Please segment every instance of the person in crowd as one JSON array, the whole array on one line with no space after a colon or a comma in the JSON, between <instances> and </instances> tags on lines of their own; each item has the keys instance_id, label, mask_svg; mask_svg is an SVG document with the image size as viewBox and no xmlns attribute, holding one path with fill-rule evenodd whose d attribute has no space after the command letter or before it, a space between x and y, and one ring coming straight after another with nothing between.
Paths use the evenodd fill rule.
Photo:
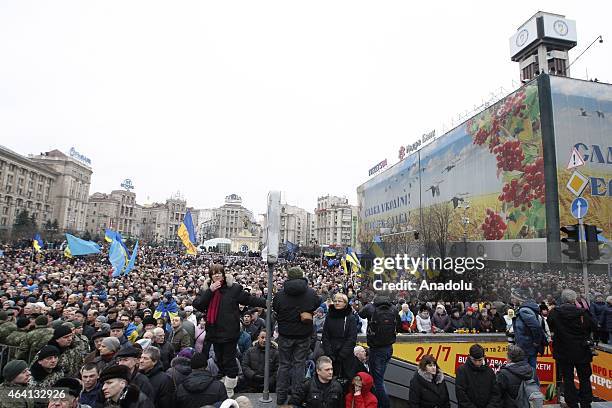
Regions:
<instances>
[{"instance_id":1,"label":"person in crowd","mask_svg":"<svg viewBox=\"0 0 612 408\"><path fill-rule=\"evenodd\" d=\"M348 392L345 397L345 408L376 408L378 405L376 397L372 392L373 380L369 374L364 372L358 372L353 378Z\"/></svg>"},{"instance_id":2,"label":"person in crowd","mask_svg":"<svg viewBox=\"0 0 612 408\"><path fill-rule=\"evenodd\" d=\"M174 356L174 349L171 343L166 338L166 334L163 328L157 327L153 329L152 345L160 349L162 365L165 371L170 367L170 363Z\"/></svg>"},{"instance_id":3,"label":"person in crowd","mask_svg":"<svg viewBox=\"0 0 612 408\"><path fill-rule=\"evenodd\" d=\"M502 366L497 374L496 379L500 392L503 408L516 408L516 401L521 383L528 380L534 379L535 375L534 370L526 360L524 351L518 345L510 344L507 351L508 363Z\"/></svg>"},{"instance_id":4,"label":"person in crowd","mask_svg":"<svg viewBox=\"0 0 612 408\"><path fill-rule=\"evenodd\" d=\"M591 405L593 398L590 377L592 373L591 363L593 355L591 336L598 326L587 309L576 306L578 296L574 290L566 289L561 292L561 305L553 309L548 319L549 326L553 334L553 356L559 368L563 381L563 389L566 404L571 408L577 408L579 403L581 407L587 407ZM576 372L579 384L579 390L575 389L574 372Z\"/></svg>"},{"instance_id":5,"label":"person in crowd","mask_svg":"<svg viewBox=\"0 0 612 408\"><path fill-rule=\"evenodd\" d=\"M99 372L96 365L92 363L85 363L80 371L80 376L83 387L83 389L80 394L79 401L81 404L91 406L89 407L95 408L101 395L102 384L99 381Z\"/></svg>"},{"instance_id":6,"label":"person in crowd","mask_svg":"<svg viewBox=\"0 0 612 408\"><path fill-rule=\"evenodd\" d=\"M326 315L323 308L322 307L318 307L315 311L314 313L313 322L314 329L316 334L318 334L322 333L324 325L326 319Z\"/></svg>"},{"instance_id":7,"label":"person in crowd","mask_svg":"<svg viewBox=\"0 0 612 408\"><path fill-rule=\"evenodd\" d=\"M240 332L240 325L239 304L266 307L266 299L252 296L237 283L232 275L226 275L223 265L215 264L209 269L209 279L204 285L198 297L194 300L193 305L198 311L207 313L206 326L206 341L213 345L221 373L223 377L223 382L227 389L228 396L232 397L238 381L238 368L236 361L237 343Z\"/></svg>"},{"instance_id":8,"label":"person in crowd","mask_svg":"<svg viewBox=\"0 0 612 408\"><path fill-rule=\"evenodd\" d=\"M432 331L436 333L441 333L448 332L450 325L450 318L447 313L444 305L438 304L434 313L431 319L432 327Z\"/></svg>"},{"instance_id":9,"label":"person in crowd","mask_svg":"<svg viewBox=\"0 0 612 408\"><path fill-rule=\"evenodd\" d=\"M48 344L56 347L60 351L58 364L62 369L66 376L76 376L79 374L80 368L83 362L83 350L73 343L74 337L73 331L66 323L58 326L54 331L53 337Z\"/></svg>"},{"instance_id":10,"label":"person in crowd","mask_svg":"<svg viewBox=\"0 0 612 408\"><path fill-rule=\"evenodd\" d=\"M243 319L242 323L244 328L244 331L248 333L250 337L251 342L256 340L259 334L263 327L256 323L252 321L252 316L253 310L250 310L243 314Z\"/></svg>"},{"instance_id":11,"label":"person in crowd","mask_svg":"<svg viewBox=\"0 0 612 408\"><path fill-rule=\"evenodd\" d=\"M480 325L478 317L475 314L475 308L471 306L466 308L466 313L463 317L463 325L465 329L471 332L480 332Z\"/></svg>"},{"instance_id":12,"label":"person in crowd","mask_svg":"<svg viewBox=\"0 0 612 408\"><path fill-rule=\"evenodd\" d=\"M598 325L598 327L594 337L594 341L599 341L606 344L608 340L608 334L601 323L602 321L603 315L606 309L606 302L602 293L597 293L593 301L591 302L590 309L594 318Z\"/></svg>"},{"instance_id":13,"label":"person in crowd","mask_svg":"<svg viewBox=\"0 0 612 408\"><path fill-rule=\"evenodd\" d=\"M314 330L313 323L313 312L321 305L321 300L314 290L308 286L308 282L304 277L303 270L299 267L292 267L287 271L288 276L281 291L274 297L272 308L276 312L278 325L279 367L277 375L277 383L276 392L278 405L283 405L287 402L290 385L296 390L301 384L305 371L305 362L310 350L310 339Z\"/></svg>"},{"instance_id":14,"label":"person in crowd","mask_svg":"<svg viewBox=\"0 0 612 408\"><path fill-rule=\"evenodd\" d=\"M207 369L207 364L208 356L196 351L191 360L192 373L178 386L176 393L176 405L182 408L198 408L209 405L220 403L228 398L226 389L223 383L215 379Z\"/></svg>"},{"instance_id":15,"label":"person in crowd","mask_svg":"<svg viewBox=\"0 0 612 408\"><path fill-rule=\"evenodd\" d=\"M483 333L490 333L494 332L493 325L488 311L483 310L483 311L480 315L479 323L480 327L480 332Z\"/></svg>"},{"instance_id":16,"label":"person in crowd","mask_svg":"<svg viewBox=\"0 0 612 408\"><path fill-rule=\"evenodd\" d=\"M174 396L176 389L171 377L164 372L160 359L160 350L152 346L143 351L140 358L139 369L148 379L153 388L154 392L153 402L156 408L173 408Z\"/></svg>"},{"instance_id":17,"label":"person in crowd","mask_svg":"<svg viewBox=\"0 0 612 408\"><path fill-rule=\"evenodd\" d=\"M60 378L64 377L64 368L58 365L60 351L56 346L46 345L37 353L30 368L31 376L29 384L32 387L36 387L40 388L49 387Z\"/></svg>"},{"instance_id":18,"label":"person in crowd","mask_svg":"<svg viewBox=\"0 0 612 408\"><path fill-rule=\"evenodd\" d=\"M192 348L187 348L179 352L177 356L171 362L171 366L166 372L170 377L172 379L176 390L178 387L184 380L192 371L191 366L191 359L193 355L196 351Z\"/></svg>"},{"instance_id":19,"label":"person in crowd","mask_svg":"<svg viewBox=\"0 0 612 408\"><path fill-rule=\"evenodd\" d=\"M411 408L450 408L450 403L449 394L443 371L440 369L434 356L430 355L424 355L419 363L418 368L410 382L408 398L408 406Z\"/></svg>"},{"instance_id":20,"label":"person in crowd","mask_svg":"<svg viewBox=\"0 0 612 408\"><path fill-rule=\"evenodd\" d=\"M110 336L118 339L122 347L127 343L129 342L127 338L124 333L125 328L123 323L119 321L116 321L110 325Z\"/></svg>"},{"instance_id":21,"label":"person in crowd","mask_svg":"<svg viewBox=\"0 0 612 408\"><path fill-rule=\"evenodd\" d=\"M463 318L460 316L460 312L458 308L453 308L451 311L450 321L449 332L452 333L462 330L465 326Z\"/></svg>"},{"instance_id":22,"label":"person in crowd","mask_svg":"<svg viewBox=\"0 0 612 408\"><path fill-rule=\"evenodd\" d=\"M182 327L189 335L189 339L190 343L189 347L193 347L195 339L195 326L196 326L192 321L187 319L187 312L185 311L179 311L179 314L178 314L182 321ZM192 306L185 306L188 307L192 308Z\"/></svg>"},{"instance_id":23,"label":"person in crowd","mask_svg":"<svg viewBox=\"0 0 612 408\"><path fill-rule=\"evenodd\" d=\"M142 354L142 350L129 344L128 346L121 348L116 355L117 364L128 367L130 374L130 383L134 385L149 398L151 402L155 401L156 394L155 390L147 377L143 374L139 372L139 368L140 358Z\"/></svg>"},{"instance_id":24,"label":"person in crowd","mask_svg":"<svg viewBox=\"0 0 612 408\"><path fill-rule=\"evenodd\" d=\"M198 322L196 314L194 313L194 309L192 305L187 305L184 309L186 316L184 320L186 320L190 322L194 325L194 327L198 325Z\"/></svg>"},{"instance_id":25,"label":"person in crowd","mask_svg":"<svg viewBox=\"0 0 612 408\"><path fill-rule=\"evenodd\" d=\"M410 309L408 303L401 304L401 309L399 313L400 317L401 324L399 332L404 333L411 333L413 330L413 324L415 321L414 315Z\"/></svg>"},{"instance_id":26,"label":"person in crowd","mask_svg":"<svg viewBox=\"0 0 612 408\"><path fill-rule=\"evenodd\" d=\"M242 362L242 367L245 378L246 388L251 392L262 392L264 383L265 357L265 345L267 333L265 329L260 331L257 339L244 355ZM278 368L278 353L276 343L271 342L270 353L270 366L269 370L270 376L269 389L273 393L276 385L276 376Z\"/></svg>"},{"instance_id":27,"label":"person in crowd","mask_svg":"<svg viewBox=\"0 0 612 408\"><path fill-rule=\"evenodd\" d=\"M470 347L468 356L466 362L459 367L456 372L455 389L459 408L468 408L475 407L480 408L495 407L499 407L501 403L500 394L499 390L493 370L487 365L483 347L478 344L475 344Z\"/></svg>"},{"instance_id":28,"label":"person in crowd","mask_svg":"<svg viewBox=\"0 0 612 408\"><path fill-rule=\"evenodd\" d=\"M424 305L422 305L416 318L416 322L417 332L424 334L433 332L432 324L429 309Z\"/></svg>"},{"instance_id":29,"label":"person in crowd","mask_svg":"<svg viewBox=\"0 0 612 408\"><path fill-rule=\"evenodd\" d=\"M331 359L326 356L320 356L316 363L316 373L311 379L302 380L295 393L290 396L289 404L295 406L306 406L310 408L340 408L343 406L344 396L342 386L333 376L333 364Z\"/></svg>"},{"instance_id":30,"label":"person in crowd","mask_svg":"<svg viewBox=\"0 0 612 408\"><path fill-rule=\"evenodd\" d=\"M182 350L187 347L191 347L191 337L187 331L183 327L183 322L181 317L177 315L172 317L171 320L172 331L170 334L170 341L172 345L174 350L174 354L178 354Z\"/></svg>"},{"instance_id":31,"label":"person in crowd","mask_svg":"<svg viewBox=\"0 0 612 408\"><path fill-rule=\"evenodd\" d=\"M4 344L6 339L10 333L14 332L18 328L13 320L13 314L3 310L0 313L0 344Z\"/></svg>"},{"instance_id":32,"label":"person in crowd","mask_svg":"<svg viewBox=\"0 0 612 408\"><path fill-rule=\"evenodd\" d=\"M505 333L506 331L506 323L504 319L499 313L496 306L494 305L493 304L489 312L490 319L491 317L493 331L497 333Z\"/></svg>"},{"instance_id":33,"label":"person in crowd","mask_svg":"<svg viewBox=\"0 0 612 408\"><path fill-rule=\"evenodd\" d=\"M28 334L31 323L30 319L22 316L17 318L16 323L17 330L16 330L11 333L6 337L5 344L9 346L16 347L20 346L24 342L25 338Z\"/></svg>"},{"instance_id":34,"label":"person in crowd","mask_svg":"<svg viewBox=\"0 0 612 408\"><path fill-rule=\"evenodd\" d=\"M93 363L98 367L98 372L102 372L106 367L116 364L117 361L116 356L120 348L119 340L114 337L110 337L109 333L103 332L107 337L102 337L100 342L99 353L98 357L94 357Z\"/></svg>"},{"instance_id":35,"label":"person in crowd","mask_svg":"<svg viewBox=\"0 0 612 408\"><path fill-rule=\"evenodd\" d=\"M100 376L100 382L102 386L103 400L97 404L105 408L111 408L115 407L122 408L155 408L151 400L135 385L131 384L131 373L128 367L121 365L106 367Z\"/></svg>"},{"instance_id":36,"label":"person in crowd","mask_svg":"<svg viewBox=\"0 0 612 408\"><path fill-rule=\"evenodd\" d=\"M333 305L329 307L329 311L324 326L322 336L322 345L325 355L331 358L333 363L335 375L339 378L351 380L353 377L347 371L346 362L352 354L356 344L357 332L356 321L352 316L351 309L348 304L348 299L346 295L342 293L336 293L333 298Z\"/></svg>"},{"instance_id":37,"label":"person in crowd","mask_svg":"<svg viewBox=\"0 0 612 408\"><path fill-rule=\"evenodd\" d=\"M537 354L543 354L546 343L546 335L543 327L544 323L540 313L539 305L532 300L526 300L520 307L517 313L517 317L514 321L514 338L515 342L525 353L529 363L535 370L537 363Z\"/></svg>"},{"instance_id":38,"label":"person in crowd","mask_svg":"<svg viewBox=\"0 0 612 408\"><path fill-rule=\"evenodd\" d=\"M197 352L204 352L204 345L206 330L205 328L206 324L206 319L204 313L200 318L198 323L195 328L195 345L194 347Z\"/></svg>"},{"instance_id":39,"label":"person in crowd","mask_svg":"<svg viewBox=\"0 0 612 408\"><path fill-rule=\"evenodd\" d=\"M47 315L40 315L35 318L35 328L27 334L20 345L16 355L16 358L30 362L36 353L53 338L53 334L54 330L48 326L49 321Z\"/></svg>"},{"instance_id":40,"label":"person in crowd","mask_svg":"<svg viewBox=\"0 0 612 408\"><path fill-rule=\"evenodd\" d=\"M251 340L251 335L246 331L244 326L245 325L241 324L241 329L238 341L238 345L237 343L240 358L242 358L248 349L252 346L253 342L252 338Z\"/></svg>"},{"instance_id":41,"label":"person in crowd","mask_svg":"<svg viewBox=\"0 0 612 408\"><path fill-rule=\"evenodd\" d=\"M390 401L384 385L384 377L387 365L393 354L393 345L396 340L397 330L401 325L398 311L394 307L387 296L378 295L374 298L374 302L365 304L359 314L361 317L368 320L368 325L367 342L370 354L369 358L370 372L374 379L375 393L380 407L385 408L390 408Z\"/></svg>"},{"instance_id":42,"label":"person in crowd","mask_svg":"<svg viewBox=\"0 0 612 408\"><path fill-rule=\"evenodd\" d=\"M8 362L2 369L2 376L4 380L0 386L0 390L5 396L10 390L17 391L25 390L29 386L31 375L27 362L23 360L16 359ZM19 399L12 401L7 401L6 399L0 403L3 407L10 408L33 408L33 402L25 399Z\"/></svg>"}]
</instances>

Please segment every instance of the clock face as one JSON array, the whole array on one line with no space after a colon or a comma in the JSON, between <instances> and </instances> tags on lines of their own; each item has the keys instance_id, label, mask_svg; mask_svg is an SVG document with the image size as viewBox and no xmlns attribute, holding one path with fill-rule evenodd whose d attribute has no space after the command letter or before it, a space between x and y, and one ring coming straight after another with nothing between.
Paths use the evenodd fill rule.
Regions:
<instances>
[{"instance_id":1,"label":"clock face","mask_svg":"<svg viewBox=\"0 0 612 408\"><path fill-rule=\"evenodd\" d=\"M518 34L516 38L516 44L518 47L522 47L527 41L529 37L529 33L526 29L522 29Z\"/></svg>"},{"instance_id":2,"label":"clock face","mask_svg":"<svg viewBox=\"0 0 612 408\"><path fill-rule=\"evenodd\" d=\"M569 30L567 25L564 21L560 20L558 20L554 22L553 27L556 33L560 35L561 36L565 36L567 35Z\"/></svg>"}]
</instances>

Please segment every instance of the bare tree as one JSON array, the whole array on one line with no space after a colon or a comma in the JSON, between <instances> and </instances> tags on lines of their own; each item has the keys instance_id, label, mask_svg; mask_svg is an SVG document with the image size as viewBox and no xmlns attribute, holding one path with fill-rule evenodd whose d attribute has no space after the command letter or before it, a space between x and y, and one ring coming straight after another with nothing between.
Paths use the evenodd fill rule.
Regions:
<instances>
[{"instance_id":1,"label":"bare tree","mask_svg":"<svg viewBox=\"0 0 612 408\"><path fill-rule=\"evenodd\" d=\"M445 257L447 253L448 234L450 225L452 218L452 209L449 202L434 204L429 209L432 215L433 227L432 235L436 245L440 257Z\"/></svg>"}]
</instances>

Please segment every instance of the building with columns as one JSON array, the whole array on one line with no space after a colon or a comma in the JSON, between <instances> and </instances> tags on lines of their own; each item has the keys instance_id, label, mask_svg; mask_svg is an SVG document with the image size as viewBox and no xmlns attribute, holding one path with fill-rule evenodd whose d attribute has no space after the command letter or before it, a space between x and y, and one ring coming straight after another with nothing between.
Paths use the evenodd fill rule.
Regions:
<instances>
[{"instance_id":1,"label":"building with columns","mask_svg":"<svg viewBox=\"0 0 612 408\"><path fill-rule=\"evenodd\" d=\"M106 194L97 192L89 197L89 201L86 224L86 229L94 237L97 235L103 235L106 228L110 228L120 232L124 238L141 236L142 220L142 207L136 203L136 194L130 191L122 190L114 190L110 194Z\"/></svg>"}]
</instances>

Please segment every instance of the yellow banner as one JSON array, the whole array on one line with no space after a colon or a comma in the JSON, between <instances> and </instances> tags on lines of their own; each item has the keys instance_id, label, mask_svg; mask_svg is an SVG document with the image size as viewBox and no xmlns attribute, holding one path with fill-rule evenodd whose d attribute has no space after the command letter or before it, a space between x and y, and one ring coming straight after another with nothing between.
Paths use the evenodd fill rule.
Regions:
<instances>
[{"instance_id":1,"label":"yellow banner","mask_svg":"<svg viewBox=\"0 0 612 408\"><path fill-rule=\"evenodd\" d=\"M605 401L612 401L612 354L605 352L602 350L598 350L598 355L593 357L591 382L593 391L593 395ZM578 386L577 376L575 378L576 386Z\"/></svg>"}]
</instances>

